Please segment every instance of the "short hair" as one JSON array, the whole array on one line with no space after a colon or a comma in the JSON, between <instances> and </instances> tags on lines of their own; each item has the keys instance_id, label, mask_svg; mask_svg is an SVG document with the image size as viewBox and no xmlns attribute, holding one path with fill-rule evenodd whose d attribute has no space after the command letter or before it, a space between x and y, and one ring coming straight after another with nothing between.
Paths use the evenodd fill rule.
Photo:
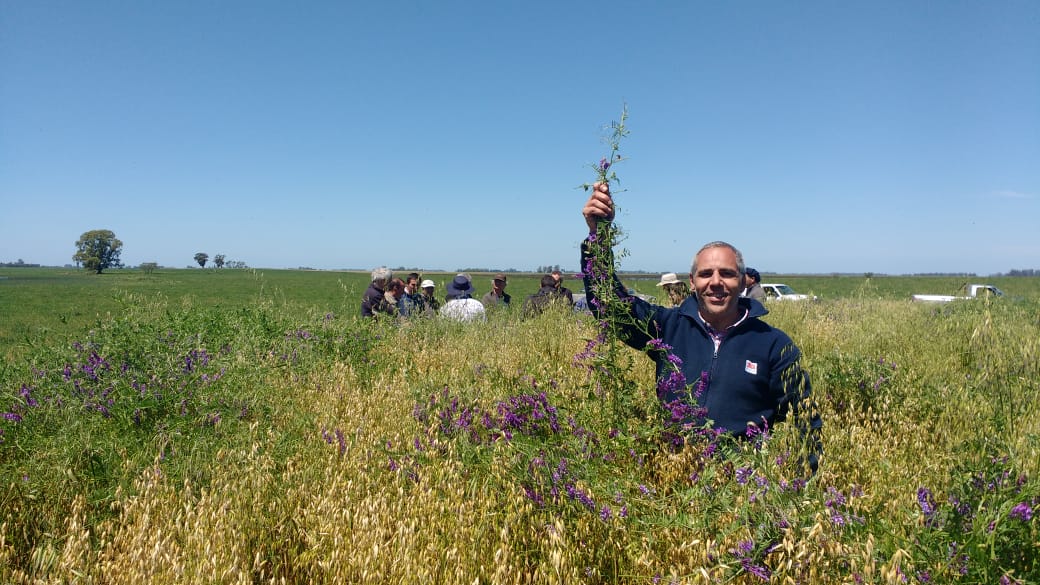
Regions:
<instances>
[{"instance_id":1,"label":"short hair","mask_svg":"<svg viewBox=\"0 0 1040 585\"><path fill-rule=\"evenodd\" d=\"M389 282L388 288L392 290L399 288L405 288L405 282L399 278L392 278Z\"/></svg>"},{"instance_id":2,"label":"short hair","mask_svg":"<svg viewBox=\"0 0 1040 585\"><path fill-rule=\"evenodd\" d=\"M745 263L741 252L733 245L723 241L715 241L705 244L694 256L691 265L691 274L695 275L697 271L697 258L700 253L708 249L721 247L728 248L733 251L736 257L738 273L743 276L745 272Z\"/></svg>"},{"instance_id":3,"label":"short hair","mask_svg":"<svg viewBox=\"0 0 1040 585\"><path fill-rule=\"evenodd\" d=\"M416 272L411 272L406 276L405 280L406 284L408 281L415 280L417 281L420 280L420 275Z\"/></svg>"},{"instance_id":4,"label":"short hair","mask_svg":"<svg viewBox=\"0 0 1040 585\"><path fill-rule=\"evenodd\" d=\"M391 279L393 274L391 270L385 266L380 266L380 267L373 269L371 273L371 282L387 282Z\"/></svg>"},{"instance_id":5,"label":"short hair","mask_svg":"<svg viewBox=\"0 0 1040 585\"><path fill-rule=\"evenodd\" d=\"M551 274L546 274L541 278L540 285L543 287L549 287L547 286L555 287L556 280L553 278Z\"/></svg>"}]
</instances>

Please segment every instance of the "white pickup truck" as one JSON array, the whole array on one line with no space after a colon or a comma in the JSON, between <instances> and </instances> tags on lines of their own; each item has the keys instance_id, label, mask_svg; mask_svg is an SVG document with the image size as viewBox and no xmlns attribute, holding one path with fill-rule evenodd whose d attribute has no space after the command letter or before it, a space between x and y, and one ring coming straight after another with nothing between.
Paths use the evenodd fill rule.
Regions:
<instances>
[{"instance_id":1,"label":"white pickup truck","mask_svg":"<svg viewBox=\"0 0 1040 585\"><path fill-rule=\"evenodd\" d=\"M912 301L919 302L945 303L959 300L994 297L1001 297L1005 294L999 289L993 285L981 284L964 284L957 295L944 295L918 294L912 295Z\"/></svg>"},{"instance_id":2,"label":"white pickup truck","mask_svg":"<svg viewBox=\"0 0 1040 585\"><path fill-rule=\"evenodd\" d=\"M789 286L785 284L775 283L764 283L759 285L764 289L767 300L811 300L815 301L819 299L814 294L811 298L809 295L797 293Z\"/></svg>"}]
</instances>

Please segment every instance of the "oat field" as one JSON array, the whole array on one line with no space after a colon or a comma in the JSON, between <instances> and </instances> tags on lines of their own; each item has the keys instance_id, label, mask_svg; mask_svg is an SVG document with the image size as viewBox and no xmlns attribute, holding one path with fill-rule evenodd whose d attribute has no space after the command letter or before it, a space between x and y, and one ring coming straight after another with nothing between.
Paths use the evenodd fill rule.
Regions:
<instances>
[{"instance_id":1,"label":"oat field","mask_svg":"<svg viewBox=\"0 0 1040 585\"><path fill-rule=\"evenodd\" d=\"M598 328L591 316L560 310L524 320L517 311L492 313L486 323L362 321L355 316L361 280L333 279L311 287L307 298L292 296L305 282L273 287L267 277L252 275L252 284L216 299L199 288L184 294L122 287L97 293L114 308L97 311L80 302L80 315L17 315L23 325L5 330L0 399L0 583L1040 583L1040 299L1033 288L1001 300L938 306L915 304L857 281L847 294L822 295L818 303L771 304L767 321L786 330L801 347L824 421L824 453L818 473L808 477L794 461L791 430L780 424L764 442L689 441L678 450L663 437L664 415L656 401L651 362L634 350L619 351L620 372L644 392L623 410L603 389L587 357ZM0 308L14 319L13 288L0 285Z\"/></svg>"}]
</instances>

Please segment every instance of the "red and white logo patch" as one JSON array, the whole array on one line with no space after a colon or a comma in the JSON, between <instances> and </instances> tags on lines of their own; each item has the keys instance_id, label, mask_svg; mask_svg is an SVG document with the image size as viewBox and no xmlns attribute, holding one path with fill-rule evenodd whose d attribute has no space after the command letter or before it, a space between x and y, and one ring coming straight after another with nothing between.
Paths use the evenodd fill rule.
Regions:
<instances>
[{"instance_id":1,"label":"red and white logo patch","mask_svg":"<svg viewBox=\"0 0 1040 585\"><path fill-rule=\"evenodd\" d=\"M746 360L745 365L745 371L750 374L757 375L758 364L749 360Z\"/></svg>"}]
</instances>

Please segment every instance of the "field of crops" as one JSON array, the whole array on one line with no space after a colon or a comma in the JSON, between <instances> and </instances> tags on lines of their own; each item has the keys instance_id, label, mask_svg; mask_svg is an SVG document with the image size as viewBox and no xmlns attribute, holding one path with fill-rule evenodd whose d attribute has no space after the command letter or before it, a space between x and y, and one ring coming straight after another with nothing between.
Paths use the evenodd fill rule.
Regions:
<instances>
[{"instance_id":1,"label":"field of crops","mask_svg":"<svg viewBox=\"0 0 1040 585\"><path fill-rule=\"evenodd\" d=\"M1040 583L1040 283L1035 279L982 279L1004 289L1009 298L938 306L909 303L910 292L953 293L963 278L769 277L821 298L817 303L770 304L769 322L786 330L802 349L824 421L824 453L818 473L808 478L796 460L794 432L782 424L765 441L734 444L691 439L679 450L664 436L665 417L654 396L652 363L637 351L618 351L616 374L643 391L624 403L604 390L602 373L591 365L597 326L591 317L560 310L524 320L517 311L491 313L487 323L361 321L356 317L367 274L299 271L161 270L149 275L127 270L99 276L56 269L0 270L0 583ZM515 304L537 288L537 275L510 275ZM652 294L654 280L629 283ZM474 275L480 293L487 291L486 275ZM440 291L450 275L434 275Z\"/></svg>"}]
</instances>

